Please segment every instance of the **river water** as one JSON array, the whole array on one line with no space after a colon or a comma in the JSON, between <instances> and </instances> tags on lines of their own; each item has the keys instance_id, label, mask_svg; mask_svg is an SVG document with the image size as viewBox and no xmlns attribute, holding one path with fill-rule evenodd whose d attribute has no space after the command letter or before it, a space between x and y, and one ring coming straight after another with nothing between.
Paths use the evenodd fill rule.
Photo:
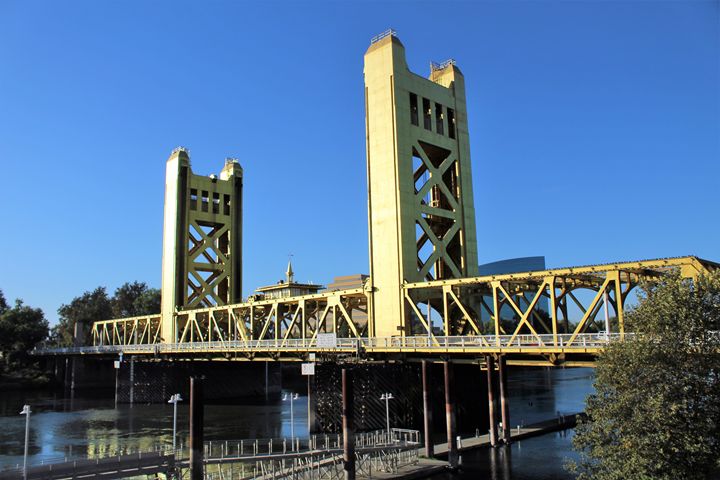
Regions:
<instances>
[{"instance_id":1,"label":"river water","mask_svg":"<svg viewBox=\"0 0 720 480\"><path fill-rule=\"evenodd\" d=\"M31 404L29 463L60 461L66 457L83 456L129 448L148 448L159 443L172 444L172 404L143 405L115 405L113 399L83 397L67 399L59 395L40 392L0 392L0 468L22 464L24 443L25 417L18 414L25 403ZM493 480L519 480L569 479L574 478L563 470L563 462L574 457L570 431L550 434L513 443L510 449L481 449L463 454L463 468L459 473L436 475L435 479L466 478L485 478ZM592 392L593 370L584 368L572 369L512 369L509 373L510 422L512 426L529 424L564 414L583 411L585 397ZM229 405L207 405L205 412L205 440L226 440L279 437L290 437L291 423L291 409L288 401L275 399L266 402L240 403ZM295 436L307 437L307 397L300 396L293 404ZM178 407L178 438L187 438L188 404L182 402Z\"/></svg>"}]
</instances>

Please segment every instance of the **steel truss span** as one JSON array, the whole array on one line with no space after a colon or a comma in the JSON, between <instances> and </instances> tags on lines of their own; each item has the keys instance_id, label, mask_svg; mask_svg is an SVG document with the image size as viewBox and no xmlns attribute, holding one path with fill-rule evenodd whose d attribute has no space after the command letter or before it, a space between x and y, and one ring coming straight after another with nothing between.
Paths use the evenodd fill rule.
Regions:
<instances>
[{"instance_id":1,"label":"steel truss span","mask_svg":"<svg viewBox=\"0 0 720 480\"><path fill-rule=\"evenodd\" d=\"M92 325L93 346L64 349L47 349L37 352L47 354L115 354L119 353L252 360L306 360L311 352L322 356L367 359L435 356L472 357L483 354L506 354L512 363L589 363L609 341L620 340L625 337L624 312L629 294L642 282L654 282L671 272L678 272L685 278L692 279L720 266L696 257L678 257L478 277L404 284L402 296L404 327L397 336L375 336L374 325L383 318L374 318L369 307L374 292L362 288L243 303L177 312L173 319L176 338L162 339L160 315L100 321ZM335 334L334 346L317 342L320 334ZM570 311L578 312L575 319L570 319ZM547 311L538 307L541 303L547 306Z\"/></svg>"}]
</instances>

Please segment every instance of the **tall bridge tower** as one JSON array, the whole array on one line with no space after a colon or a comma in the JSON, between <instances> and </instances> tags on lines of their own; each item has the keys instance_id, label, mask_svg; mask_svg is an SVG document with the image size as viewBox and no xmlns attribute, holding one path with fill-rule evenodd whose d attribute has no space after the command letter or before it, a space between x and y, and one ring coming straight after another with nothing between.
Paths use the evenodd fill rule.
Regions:
<instances>
[{"instance_id":1,"label":"tall bridge tower","mask_svg":"<svg viewBox=\"0 0 720 480\"><path fill-rule=\"evenodd\" d=\"M187 150L181 147L174 150L166 162L166 174L162 266L162 316L161 335L164 342L178 342L174 313L179 310L237 303L241 301L242 233L242 188L243 172L239 163L232 159L227 159L218 179L214 174L208 177L193 174Z\"/></svg>"},{"instance_id":2,"label":"tall bridge tower","mask_svg":"<svg viewBox=\"0 0 720 480\"><path fill-rule=\"evenodd\" d=\"M453 61L431 65L430 79L411 73L407 67L404 47L394 33L390 31L373 39L365 55L366 127L368 190L370 269L374 330L371 335L382 337L409 334L409 313L406 309L402 288L402 283L476 276L478 272L475 216L472 184L464 77Z\"/></svg>"}]
</instances>

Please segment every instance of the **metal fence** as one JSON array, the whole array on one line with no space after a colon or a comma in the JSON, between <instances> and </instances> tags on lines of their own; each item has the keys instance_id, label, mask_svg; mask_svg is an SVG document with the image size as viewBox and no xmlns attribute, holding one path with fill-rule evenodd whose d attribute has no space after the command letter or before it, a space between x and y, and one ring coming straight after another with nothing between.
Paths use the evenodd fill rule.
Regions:
<instances>
[{"instance_id":1,"label":"metal fence","mask_svg":"<svg viewBox=\"0 0 720 480\"><path fill-rule=\"evenodd\" d=\"M335 347L319 347L316 339L279 339L236 341L226 341L94 346L59 348L42 348L34 350L33 354L105 354L130 353L145 354L253 351L257 352L270 351L276 352L289 351L313 351L331 353L356 353L362 350L420 348L432 350L472 349L517 348L541 348L551 346L566 349L602 348L611 341L622 339L622 335L618 333L601 333L576 334L574 340L572 334L559 334L555 336L551 334L531 335L497 335L431 336L426 335L364 338L338 338ZM633 335L626 333L625 337Z\"/></svg>"},{"instance_id":2,"label":"metal fence","mask_svg":"<svg viewBox=\"0 0 720 480\"><path fill-rule=\"evenodd\" d=\"M343 438L341 434L323 434L300 438L275 438L208 441L204 442L204 457L207 464L218 464L238 462L273 461L273 457L284 458L288 463L290 457L301 458L307 455L325 457L329 458L342 452ZM132 458L140 460L144 457L173 456L177 463L189 459L189 449L186 443L180 442L174 450L170 444L158 444L148 448L141 448L130 446L116 446L98 449L87 448L93 453L83 456L60 456L27 463L29 467L45 466L51 464L71 464L75 462L95 462L106 459L114 458L127 461ZM355 443L357 450L382 450L388 448L417 448L421 441L420 431L394 428L389 431L385 430L356 433ZM19 464L1 469L0 472L22 471L22 465Z\"/></svg>"}]
</instances>

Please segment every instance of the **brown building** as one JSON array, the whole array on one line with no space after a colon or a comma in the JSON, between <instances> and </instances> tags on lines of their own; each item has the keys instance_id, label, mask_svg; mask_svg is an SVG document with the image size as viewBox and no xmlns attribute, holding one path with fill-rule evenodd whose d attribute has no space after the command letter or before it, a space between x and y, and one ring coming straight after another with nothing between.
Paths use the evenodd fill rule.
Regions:
<instances>
[{"instance_id":1,"label":"brown building","mask_svg":"<svg viewBox=\"0 0 720 480\"><path fill-rule=\"evenodd\" d=\"M358 288L362 288L364 284L368 277L368 275L364 274L354 274L356 275L343 276L335 277L332 283L328 284L326 288L329 291L341 290Z\"/></svg>"}]
</instances>

